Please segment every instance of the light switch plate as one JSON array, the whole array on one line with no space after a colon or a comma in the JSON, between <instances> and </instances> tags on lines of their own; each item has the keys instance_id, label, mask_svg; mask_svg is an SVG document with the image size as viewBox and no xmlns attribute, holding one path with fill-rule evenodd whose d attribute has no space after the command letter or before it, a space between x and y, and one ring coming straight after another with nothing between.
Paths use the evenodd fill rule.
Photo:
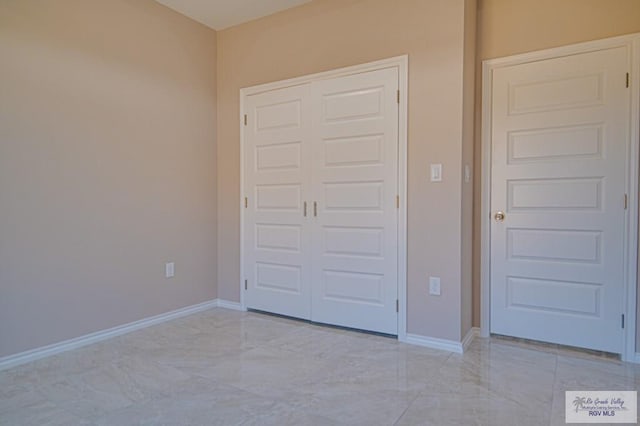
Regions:
<instances>
[{"instance_id":1,"label":"light switch plate","mask_svg":"<svg viewBox=\"0 0 640 426\"><path fill-rule=\"evenodd\" d=\"M442 180L442 164L431 164L430 168L431 178L431 182L441 182Z\"/></svg>"}]
</instances>

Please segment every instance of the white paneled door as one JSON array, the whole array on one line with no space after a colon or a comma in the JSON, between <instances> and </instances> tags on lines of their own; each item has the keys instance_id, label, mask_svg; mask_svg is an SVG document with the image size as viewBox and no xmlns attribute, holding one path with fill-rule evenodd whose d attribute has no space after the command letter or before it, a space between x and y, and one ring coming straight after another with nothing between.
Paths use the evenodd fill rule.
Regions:
<instances>
[{"instance_id":1,"label":"white paneled door","mask_svg":"<svg viewBox=\"0 0 640 426\"><path fill-rule=\"evenodd\" d=\"M491 333L507 335L617 353L621 353L623 337L622 320L624 293L624 265L623 261L626 157L628 152L630 92L626 85L626 74L629 68L627 50L621 47L499 68L493 71L492 93L491 248Z\"/></svg>"},{"instance_id":2,"label":"white paneled door","mask_svg":"<svg viewBox=\"0 0 640 426\"><path fill-rule=\"evenodd\" d=\"M397 227L398 213L396 202L398 171L398 104L396 100L398 85L398 72L395 68L316 82L312 86L313 128L312 153L314 206L312 264L312 309L314 321L358 328L393 334L397 334Z\"/></svg>"},{"instance_id":3,"label":"white paneled door","mask_svg":"<svg viewBox=\"0 0 640 426\"><path fill-rule=\"evenodd\" d=\"M304 85L247 97L245 107L248 115L245 130L244 162L245 206L244 235L244 258L246 286L246 303L247 307L305 319L311 319L310 267L311 233L305 209L305 200L309 198L311 153L310 139L311 117L309 111L309 85Z\"/></svg>"},{"instance_id":4,"label":"white paneled door","mask_svg":"<svg viewBox=\"0 0 640 426\"><path fill-rule=\"evenodd\" d=\"M244 191L247 196L244 219L244 273L246 281L245 305L250 308L331 324L391 334L398 333L398 212L396 201L398 190L398 68L388 68L336 78L315 81L303 85L265 92L245 97L246 125L244 129Z\"/></svg>"}]
</instances>

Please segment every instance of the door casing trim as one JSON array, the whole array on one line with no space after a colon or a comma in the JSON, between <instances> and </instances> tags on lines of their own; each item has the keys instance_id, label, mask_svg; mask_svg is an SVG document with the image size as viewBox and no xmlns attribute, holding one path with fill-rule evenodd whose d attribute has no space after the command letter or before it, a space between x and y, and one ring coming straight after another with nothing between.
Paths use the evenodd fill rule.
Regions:
<instances>
[{"instance_id":1,"label":"door casing trim","mask_svg":"<svg viewBox=\"0 0 640 426\"><path fill-rule=\"evenodd\" d=\"M626 192L629 198L625 219L625 238L623 250L625 277L625 291L626 299L623 306L626 324L623 336L621 357L623 361L639 362L636 356L636 330L638 246L638 191L640 140L640 33L626 35L500 58L485 60L482 65L482 106L481 159L482 164L481 183L482 190L481 199L481 310L480 315L481 319L480 336L487 338L490 334L490 266L491 184L491 130L492 78L493 70L504 67L579 54L618 47L626 47L630 61L630 82L631 98L628 161L626 168Z\"/></svg>"},{"instance_id":2,"label":"door casing trim","mask_svg":"<svg viewBox=\"0 0 640 426\"><path fill-rule=\"evenodd\" d=\"M238 284L240 289L240 302L242 309L246 310L244 287L244 187L244 148L245 140L244 129L245 97L270 91L309 83L316 81L352 75L366 72L392 68L398 68L398 87L400 91L400 98L398 116L398 184L397 193L400 197L398 217L398 273L397 277L398 289L398 341L406 341L407 336L407 168L408 118L408 54L390 58L298 77L244 88L240 88L240 108L238 120L240 131L240 186L238 200L240 208L240 280Z\"/></svg>"}]
</instances>

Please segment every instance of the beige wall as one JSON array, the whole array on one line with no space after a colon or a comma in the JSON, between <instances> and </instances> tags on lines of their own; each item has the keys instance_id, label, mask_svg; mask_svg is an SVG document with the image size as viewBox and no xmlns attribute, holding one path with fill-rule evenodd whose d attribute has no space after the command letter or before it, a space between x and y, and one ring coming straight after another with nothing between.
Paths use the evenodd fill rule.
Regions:
<instances>
[{"instance_id":1,"label":"beige wall","mask_svg":"<svg viewBox=\"0 0 640 426\"><path fill-rule=\"evenodd\" d=\"M493 58L630 33L640 32L640 0L479 0L478 9L478 59L476 81L476 119L475 172L474 249L474 325L479 326L480 320L480 259L480 214L479 207L481 190L480 181L480 127L481 113L480 109L481 91L480 82L481 74L480 61ZM637 333L640 341L640 321Z\"/></svg>"},{"instance_id":2,"label":"beige wall","mask_svg":"<svg viewBox=\"0 0 640 426\"><path fill-rule=\"evenodd\" d=\"M240 300L239 251L240 165L239 114L239 89L245 87L409 53L409 86L408 207L408 332L416 334L454 340L461 339L461 296L462 208L463 56L465 2L461 0L316 0L309 4L219 32L218 37L218 120L219 264L219 298L235 301ZM445 182L433 184L428 181L429 163L443 163ZM428 296L427 278L430 274L442 278L442 297Z\"/></svg>"},{"instance_id":3,"label":"beige wall","mask_svg":"<svg viewBox=\"0 0 640 426\"><path fill-rule=\"evenodd\" d=\"M150 0L4 0L0 4L0 357L5 356L216 298L216 33ZM164 261L176 261L176 278L164 279Z\"/></svg>"},{"instance_id":4,"label":"beige wall","mask_svg":"<svg viewBox=\"0 0 640 426\"><path fill-rule=\"evenodd\" d=\"M62 0L56 1L8 0L0 2L0 279L0 357L215 298L239 301L239 88L403 54L410 54L409 133L409 333L456 340L469 328L469 215L473 201L473 325L479 325L480 86L476 87L475 151L470 145L470 62L473 57L474 0L322 0L223 31L216 33L149 0ZM640 0L478 0L476 71L485 59L640 31ZM428 183L428 163L444 163L445 182L438 184ZM429 297L426 284L429 274L442 277L443 296ZM473 158L474 194L462 180L462 166ZM177 277L166 281L162 264L175 260ZM219 155L216 161L216 71L218 78Z\"/></svg>"},{"instance_id":5,"label":"beige wall","mask_svg":"<svg viewBox=\"0 0 640 426\"><path fill-rule=\"evenodd\" d=\"M461 225L462 229L461 242L462 255L461 262L461 281L462 285L461 298L461 336L465 336L472 327L473 305L472 271L473 247L473 207L474 199L472 177L473 169L474 144L475 86L475 73L477 34L477 2L467 1L465 11L464 67L463 82L463 125L462 172L464 177L464 166L469 166L470 180L462 183L462 204Z\"/></svg>"}]
</instances>

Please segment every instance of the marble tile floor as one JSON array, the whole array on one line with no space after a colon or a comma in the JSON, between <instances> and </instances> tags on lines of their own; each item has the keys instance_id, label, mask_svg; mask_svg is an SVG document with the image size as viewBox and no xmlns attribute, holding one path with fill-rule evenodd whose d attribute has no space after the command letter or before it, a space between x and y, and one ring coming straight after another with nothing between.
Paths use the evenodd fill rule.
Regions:
<instances>
[{"instance_id":1,"label":"marble tile floor","mask_svg":"<svg viewBox=\"0 0 640 426\"><path fill-rule=\"evenodd\" d=\"M564 425L564 390L640 390L640 366L568 349L496 338L475 340L463 355L403 344L391 338L326 327L258 313L233 311L217 308L0 372L0 425L408 425Z\"/></svg>"}]
</instances>

